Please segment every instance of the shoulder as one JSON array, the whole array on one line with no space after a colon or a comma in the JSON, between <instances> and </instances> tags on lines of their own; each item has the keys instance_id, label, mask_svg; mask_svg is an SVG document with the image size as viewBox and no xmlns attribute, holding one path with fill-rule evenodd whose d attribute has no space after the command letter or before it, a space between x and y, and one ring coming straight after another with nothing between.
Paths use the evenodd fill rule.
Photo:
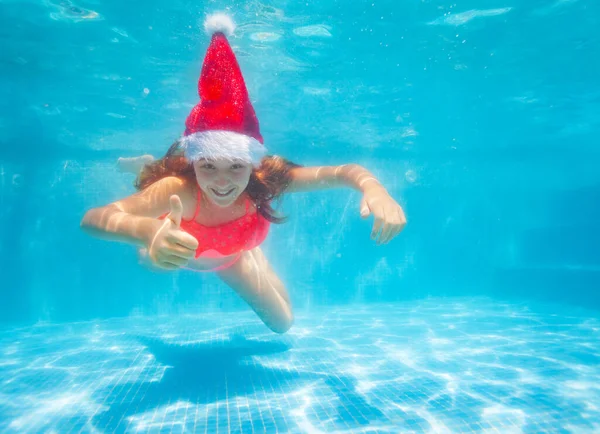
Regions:
<instances>
[{"instance_id":1,"label":"shoulder","mask_svg":"<svg viewBox=\"0 0 600 434\"><path fill-rule=\"evenodd\" d=\"M185 207L188 204L195 205L196 197L197 185L184 178L173 176L167 176L155 182L139 193L143 196L148 196L162 199L168 201L171 195L179 195Z\"/></svg>"},{"instance_id":2,"label":"shoulder","mask_svg":"<svg viewBox=\"0 0 600 434\"><path fill-rule=\"evenodd\" d=\"M193 186L189 182L177 177L166 177L157 181L140 191L132 195L112 203L111 205L116 207L121 211L132 214L153 217L157 217L170 210L170 197L177 194L181 199L184 206L184 211L191 207L195 207L195 198Z\"/></svg>"},{"instance_id":3,"label":"shoulder","mask_svg":"<svg viewBox=\"0 0 600 434\"><path fill-rule=\"evenodd\" d=\"M174 176L167 176L160 179L152 184L148 188L155 186L159 186L164 188L168 188L176 190L179 189L184 189L189 186L190 183L186 179Z\"/></svg>"},{"instance_id":4,"label":"shoulder","mask_svg":"<svg viewBox=\"0 0 600 434\"><path fill-rule=\"evenodd\" d=\"M178 177L174 176L167 176L155 182L144 189L143 191L149 190L153 190L156 192L161 192L162 194L173 195L171 194L186 195L194 192L196 187L195 184L183 178Z\"/></svg>"},{"instance_id":5,"label":"shoulder","mask_svg":"<svg viewBox=\"0 0 600 434\"><path fill-rule=\"evenodd\" d=\"M184 209L184 214L192 214L196 206L198 189L199 189L196 183L186 179L173 176L168 176L170 177L163 178L164 186L168 196L177 195L181 198Z\"/></svg>"}]
</instances>

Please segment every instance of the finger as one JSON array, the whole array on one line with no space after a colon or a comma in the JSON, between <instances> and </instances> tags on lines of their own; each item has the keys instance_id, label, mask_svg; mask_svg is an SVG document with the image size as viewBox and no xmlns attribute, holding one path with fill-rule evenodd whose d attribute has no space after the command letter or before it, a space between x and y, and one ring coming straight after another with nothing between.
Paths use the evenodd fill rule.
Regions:
<instances>
[{"instance_id":1,"label":"finger","mask_svg":"<svg viewBox=\"0 0 600 434\"><path fill-rule=\"evenodd\" d=\"M187 260L192 259L195 255L196 250L186 248L181 246L177 244L172 244L167 247L168 250L165 251L165 254L175 256Z\"/></svg>"},{"instance_id":2,"label":"finger","mask_svg":"<svg viewBox=\"0 0 600 434\"><path fill-rule=\"evenodd\" d=\"M397 227L398 219L394 217L393 210L388 209L387 212L384 208L383 212L384 216L388 216L382 220L384 220L382 229L379 241L379 244L387 244L393 237L395 231Z\"/></svg>"},{"instance_id":3,"label":"finger","mask_svg":"<svg viewBox=\"0 0 600 434\"><path fill-rule=\"evenodd\" d=\"M154 266L162 270L175 270L179 268L179 267L173 264L167 263L169 262L156 262L155 261Z\"/></svg>"},{"instance_id":4,"label":"finger","mask_svg":"<svg viewBox=\"0 0 600 434\"><path fill-rule=\"evenodd\" d=\"M360 214L362 218L367 218L371 212L366 200L364 198L361 200L360 209Z\"/></svg>"},{"instance_id":5,"label":"finger","mask_svg":"<svg viewBox=\"0 0 600 434\"><path fill-rule=\"evenodd\" d=\"M388 214L394 216L389 223L389 230L386 236L385 243L388 243L390 241L402 231L405 222L401 208L401 209L388 211Z\"/></svg>"},{"instance_id":6,"label":"finger","mask_svg":"<svg viewBox=\"0 0 600 434\"><path fill-rule=\"evenodd\" d=\"M406 221L405 219L401 219L400 223L398 225L397 234L398 234L403 231L406 225Z\"/></svg>"},{"instance_id":7,"label":"finger","mask_svg":"<svg viewBox=\"0 0 600 434\"><path fill-rule=\"evenodd\" d=\"M180 226L183 213L183 206L181 200L178 195L172 195L170 198L170 208L171 210L167 216L176 226L178 229Z\"/></svg>"},{"instance_id":8,"label":"finger","mask_svg":"<svg viewBox=\"0 0 600 434\"><path fill-rule=\"evenodd\" d=\"M183 258L178 257L167 253L162 253L158 255L156 263L160 265L163 269L164 268L172 269L181 267L183 265L187 264L188 260Z\"/></svg>"},{"instance_id":9,"label":"finger","mask_svg":"<svg viewBox=\"0 0 600 434\"><path fill-rule=\"evenodd\" d=\"M384 210L382 206L377 206L372 209L373 216L375 216L375 220L372 233L371 235L371 239L375 240L379 243L380 234L382 229L384 228L385 220L385 214Z\"/></svg>"},{"instance_id":10,"label":"finger","mask_svg":"<svg viewBox=\"0 0 600 434\"><path fill-rule=\"evenodd\" d=\"M176 230L170 232L166 238L170 242L174 244L193 251L197 250L198 244L198 240L194 237L188 233L180 230Z\"/></svg>"},{"instance_id":11,"label":"finger","mask_svg":"<svg viewBox=\"0 0 600 434\"><path fill-rule=\"evenodd\" d=\"M186 265L190 261L186 258L184 258L174 255L169 255L165 255L165 256L163 260L163 263L165 263L179 267Z\"/></svg>"},{"instance_id":12,"label":"finger","mask_svg":"<svg viewBox=\"0 0 600 434\"><path fill-rule=\"evenodd\" d=\"M398 214L400 221L400 222L403 226L406 225L407 221L405 214L402 208L399 208L398 210Z\"/></svg>"},{"instance_id":13,"label":"finger","mask_svg":"<svg viewBox=\"0 0 600 434\"><path fill-rule=\"evenodd\" d=\"M398 235L401 231L403 227L403 225L402 224L398 224L396 225L395 225L393 230L390 235L388 242L390 241Z\"/></svg>"},{"instance_id":14,"label":"finger","mask_svg":"<svg viewBox=\"0 0 600 434\"><path fill-rule=\"evenodd\" d=\"M388 222L384 221L379 239L378 240L378 245L381 245L386 244L389 238L390 232L392 228L392 225Z\"/></svg>"},{"instance_id":15,"label":"finger","mask_svg":"<svg viewBox=\"0 0 600 434\"><path fill-rule=\"evenodd\" d=\"M384 225L380 238L380 244L387 244L392 237L395 229L395 225L394 224L390 222L386 222Z\"/></svg>"},{"instance_id":16,"label":"finger","mask_svg":"<svg viewBox=\"0 0 600 434\"><path fill-rule=\"evenodd\" d=\"M378 238L383 227L383 219L379 217L376 217L374 223L373 228L371 234L371 240L373 240L377 241Z\"/></svg>"},{"instance_id":17,"label":"finger","mask_svg":"<svg viewBox=\"0 0 600 434\"><path fill-rule=\"evenodd\" d=\"M390 232L389 237L386 241L387 244L401 232L403 228L403 224L401 223L396 223L392 225L392 229Z\"/></svg>"},{"instance_id":18,"label":"finger","mask_svg":"<svg viewBox=\"0 0 600 434\"><path fill-rule=\"evenodd\" d=\"M398 235L401 231L402 232L406 225L406 219L402 210L400 209L398 213L399 217L399 219L396 230L394 236Z\"/></svg>"},{"instance_id":19,"label":"finger","mask_svg":"<svg viewBox=\"0 0 600 434\"><path fill-rule=\"evenodd\" d=\"M404 230L405 226L406 226L407 222L405 215L401 207L398 211L399 220L397 229L395 235L397 235Z\"/></svg>"},{"instance_id":20,"label":"finger","mask_svg":"<svg viewBox=\"0 0 600 434\"><path fill-rule=\"evenodd\" d=\"M165 264L159 268L161 268L163 270L171 271L175 271L179 269L180 267L170 264Z\"/></svg>"}]
</instances>

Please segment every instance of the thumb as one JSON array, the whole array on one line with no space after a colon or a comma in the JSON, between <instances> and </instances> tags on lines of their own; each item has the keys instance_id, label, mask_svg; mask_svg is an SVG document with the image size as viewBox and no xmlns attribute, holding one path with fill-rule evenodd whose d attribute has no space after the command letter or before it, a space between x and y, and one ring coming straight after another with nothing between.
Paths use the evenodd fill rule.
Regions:
<instances>
[{"instance_id":1,"label":"thumb","mask_svg":"<svg viewBox=\"0 0 600 434\"><path fill-rule=\"evenodd\" d=\"M183 211L183 206L180 197L177 195L172 195L170 198L170 207L171 211L167 216L176 226L178 228L180 227Z\"/></svg>"},{"instance_id":2,"label":"thumb","mask_svg":"<svg viewBox=\"0 0 600 434\"><path fill-rule=\"evenodd\" d=\"M371 211L364 197L361 201L360 206L360 214L362 218L365 218L369 216L371 212Z\"/></svg>"}]
</instances>

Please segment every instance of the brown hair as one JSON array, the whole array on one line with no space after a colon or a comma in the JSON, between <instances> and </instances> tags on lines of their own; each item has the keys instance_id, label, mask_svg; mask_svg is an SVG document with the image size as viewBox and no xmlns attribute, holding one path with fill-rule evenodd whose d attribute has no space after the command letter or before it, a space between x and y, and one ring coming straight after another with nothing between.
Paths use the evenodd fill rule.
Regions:
<instances>
[{"instance_id":1,"label":"brown hair","mask_svg":"<svg viewBox=\"0 0 600 434\"><path fill-rule=\"evenodd\" d=\"M251 199L256 205L258 212L269 221L275 223L283 223L286 218L276 216L270 202L280 197L288 186L291 180L289 173L290 169L301 166L278 156L265 156L258 167L253 168L246 190ZM179 142L175 142L171 146L164 157L145 166L135 182L135 186L138 190L142 190L161 179L168 176L175 176L196 185L196 175L192 164L182 153Z\"/></svg>"}]
</instances>

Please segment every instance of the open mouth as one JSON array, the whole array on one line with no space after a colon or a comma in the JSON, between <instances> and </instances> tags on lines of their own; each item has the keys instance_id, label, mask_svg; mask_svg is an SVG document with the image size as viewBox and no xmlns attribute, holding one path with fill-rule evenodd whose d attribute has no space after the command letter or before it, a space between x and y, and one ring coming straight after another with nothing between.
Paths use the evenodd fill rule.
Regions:
<instances>
[{"instance_id":1,"label":"open mouth","mask_svg":"<svg viewBox=\"0 0 600 434\"><path fill-rule=\"evenodd\" d=\"M211 190L216 196L221 197L226 197L232 193L235 189L236 188L232 188L228 190L224 191L216 190L212 188L211 189Z\"/></svg>"}]
</instances>

